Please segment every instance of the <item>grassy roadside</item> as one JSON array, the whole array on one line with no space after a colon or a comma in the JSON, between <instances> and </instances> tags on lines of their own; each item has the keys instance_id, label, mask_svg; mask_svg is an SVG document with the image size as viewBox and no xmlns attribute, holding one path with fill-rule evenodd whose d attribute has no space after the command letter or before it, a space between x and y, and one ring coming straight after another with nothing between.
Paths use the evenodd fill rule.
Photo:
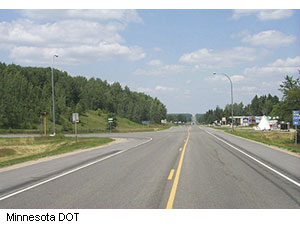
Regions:
<instances>
[{"instance_id":1,"label":"grassy roadside","mask_svg":"<svg viewBox=\"0 0 300 234\"><path fill-rule=\"evenodd\" d=\"M114 140L110 138L98 138L94 137L84 138L78 138L77 144L74 138L70 137L66 137L58 135L54 137L40 137L18 138L0 138L0 167L12 165L18 163L34 160L48 156L60 154L74 151L80 149L85 149L102 145Z\"/></svg>"},{"instance_id":2,"label":"grassy roadside","mask_svg":"<svg viewBox=\"0 0 300 234\"><path fill-rule=\"evenodd\" d=\"M78 134L93 133L106 133L110 131L107 128L107 120L109 116L108 113L100 112L89 110L83 115L79 115L80 123L77 124ZM163 130L169 128L174 125L168 124L169 125L153 124L151 123L149 126L143 125L140 123L136 123L125 118L117 116L117 121L118 125L116 129L113 129L113 132L118 132L122 133L129 132L133 132L156 131ZM36 124L35 129L0 129L0 134L40 134L41 130L40 129L40 124ZM61 134L70 134L74 133L75 129L75 125L68 120L64 120L69 124L67 129L58 123L56 123L56 133ZM48 117L46 127L47 125L47 134L53 133L53 124Z\"/></svg>"},{"instance_id":3,"label":"grassy roadside","mask_svg":"<svg viewBox=\"0 0 300 234\"><path fill-rule=\"evenodd\" d=\"M300 145L295 146L294 134L293 132L289 132L269 131L264 132L262 131L256 131L248 129L237 129L233 132L229 129L221 129L228 133L241 137L245 138L259 142L269 145L270 145L282 148L291 151L291 152L300 153Z\"/></svg>"}]
</instances>

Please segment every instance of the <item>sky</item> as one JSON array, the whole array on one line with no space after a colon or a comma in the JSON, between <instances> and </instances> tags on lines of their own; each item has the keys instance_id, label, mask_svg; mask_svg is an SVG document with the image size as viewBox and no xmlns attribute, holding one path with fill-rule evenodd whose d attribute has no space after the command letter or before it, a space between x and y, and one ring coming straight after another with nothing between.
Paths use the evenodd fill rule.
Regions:
<instances>
[{"instance_id":1,"label":"sky","mask_svg":"<svg viewBox=\"0 0 300 234\"><path fill-rule=\"evenodd\" d=\"M124 87L128 86L130 90L144 93L161 100L166 106L169 113L203 113L218 106L224 108L226 104L230 104L230 84L226 77L220 73L226 73L233 81L234 102L249 104L254 96L270 94L281 97L281 93L278 89L285 76L299 77L300 59L300 10L294 10L171 10L30 10L2 10L0 12L0 62L18 64L24 66L50 67L54 53L60 56L54 60L54 68L67 72L73 76L98 77L111 83L118 82ZM219 73L213 76L213 72Z\"/></svg>"}]
</instances>

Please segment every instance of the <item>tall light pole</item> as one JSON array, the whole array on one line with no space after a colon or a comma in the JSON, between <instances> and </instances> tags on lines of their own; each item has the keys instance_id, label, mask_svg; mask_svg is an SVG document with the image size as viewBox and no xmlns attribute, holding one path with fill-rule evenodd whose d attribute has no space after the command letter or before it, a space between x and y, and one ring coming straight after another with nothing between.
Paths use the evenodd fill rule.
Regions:
<instances>
[{"instance_id":1,"label":"tall light pole","mask_svg":"<svg viewBox=\"0 0 300 234\"><path fill-rule=\"evenodd\" d=\"M54 56L53 54L52 61L51 73L52 83L52 94L53 110L53 136L57 135L56 134L55 127L55 106L54 91L54 87L53 72L53 68L54 58L59 56L56 53Z\"/></svg>"},{"instance_id":2,"label":"tall light pole","mask_svg":"<svg viewBox=\"0 0 300 234\"><path fill-rule=\"evenodd\" d=\"M233 121L234 123L233 116L233 87L232 82L230 78L227 74L223 73L218 73L214 72L213 74L215 75L217 74L221 74L228 78L230 82L231 86L231 100L232 114L231 112L232 118L232 131L234 131L234 126Z\"/></svg>"}]
</instances>

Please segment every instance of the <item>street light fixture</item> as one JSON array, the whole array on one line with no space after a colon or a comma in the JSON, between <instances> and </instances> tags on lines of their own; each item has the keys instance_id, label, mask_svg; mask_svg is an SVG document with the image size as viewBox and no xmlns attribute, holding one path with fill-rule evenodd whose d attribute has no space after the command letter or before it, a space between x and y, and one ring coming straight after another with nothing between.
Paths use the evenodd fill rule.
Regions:
<instances>
[{"instance_id":1,"label":"street light fixture","mask_svg":"<svg viewBox=\"0 0 300 234\"><path fill-rule=\"evenodd\" d=\"M53 72L53 68L54 58L59 56L56 54L54 54L52 58L51 76L52 80L52 94L53 110L53 132L52 136L55 136L56 135L55 126L55 106L54 91L54 87Z\"/></svg>"},{"instance_id":2,"label":"street light fixture","mask_svg":"<svg viewBox=\"0 0 300 234\"><path fill-rule=\"evenodd\" d=\"M219 74L223 75L229 79L231 86L231 100L232 114L231 112L232 116L232 131L234 131L234 126L233 121L234 123L233 116L233 87L232 82L230 78L227 74L223 73L218 73L214 72L213 75Z\"/></svg>"}]
</instances>

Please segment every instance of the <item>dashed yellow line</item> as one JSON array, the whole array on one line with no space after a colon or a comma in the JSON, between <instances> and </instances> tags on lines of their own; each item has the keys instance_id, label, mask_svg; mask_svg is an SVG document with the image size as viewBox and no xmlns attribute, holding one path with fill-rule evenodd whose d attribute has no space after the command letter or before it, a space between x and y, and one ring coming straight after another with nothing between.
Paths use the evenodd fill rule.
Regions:
<instances>
[{"instance_id":1,"label":"dashed yellow line","mask_svg":"<svg viewBox=\"0 0 300 234\"><path fill-rule=\"evenodd\" d=\"M170 172L168 179L168 180L172 180L174 172L174 170L173 168Z\"/></svg>"},{"instance_id":2,"label":"dashed yellow line","mask_svg":"<svg viewBox=\"0 0 300 234\"><path fill-rule=\"evenodd\" d=\"M167 209L172 209L178 185L180 175L183 161L184 156L186 148L190 135L190 127L188 130L188 135L183 148L180 159L176 173L172 187L168 201L166 208Z\"/></svg>"},{"instance_id":3,"label":"dashed yellow line","mask_svg":"<svg viewBox=\"0 0 300 234\"><path fill-rule=\"evenodd\" d=\"M180 148L179 150L181 153L182 149L182 148Z\"/></svg>"}]
</instances>

